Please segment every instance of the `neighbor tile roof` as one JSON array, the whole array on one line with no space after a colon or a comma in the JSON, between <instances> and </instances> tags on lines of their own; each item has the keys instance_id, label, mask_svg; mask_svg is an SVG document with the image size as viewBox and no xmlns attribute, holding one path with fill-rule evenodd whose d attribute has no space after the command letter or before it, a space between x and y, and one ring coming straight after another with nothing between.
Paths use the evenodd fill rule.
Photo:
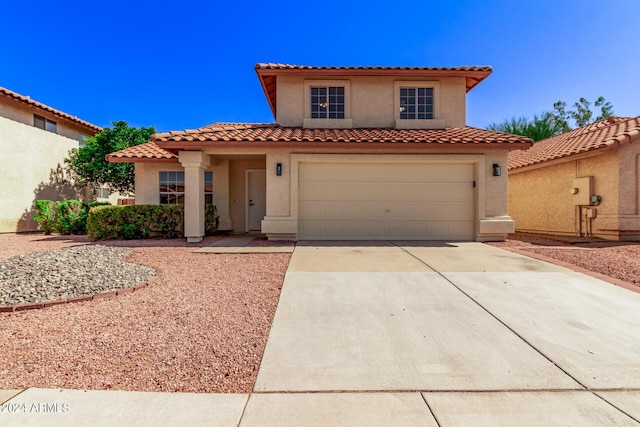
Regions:
<instances>
[{"instance_id":1,"label":"neighbor tile roof","mask_svg":"<svg viewBox=\"0 0 640 427\"><path fill-rule=\"evenodd\" d=\"M594 150L628 143L640 136L640 116L633 118L611 117L577 129L537 142L529 149L510 152L508 160L509 169L515 169Z\"/></svg>"},{"instance_id":2,"label":"neighbor tile roof","mask_svg":"<svg viewBox=\"0 0 640 427\"><path fill-rule=\"evenodd\" d=\"M302 146L316 144L347 144L364 148L384 144L390 146L408 146L425 148L436 146L472 146L480 149L482 145L499 145L505 148L522 148L532 144L529 138L470 127L444 129L440 130L415 130L380 128L340 129L306 129L298 127L283 127L276 124L217 123L197 129L154 134L149 143L112 153L106 157L111 161L140 161L158 159L178 159L174 153L182 149L210 147L229 145L246 147L257 144L263 144L277 146Z\"/></svg>"},{"instance_id":3,"label":"neighbor tile roof","mask_svg":"<svg viewBox=\"0 0 640 427\"><path fill-rule=\"evenodd\" d=\"M178 157L177 155L160 148L153 142L149 142L147 143L127 148L107 155L106 157L109 162L130 162L150 160L163 161L177 161Z\"/></svg>"},{"instance_id":4,"label":"neighbor tile roof","mask_svg":"<svg viewBox=\"0 0 640 427\"><path fill-rule=\"evenodd\" d=\"M36 108L50 113L56 116L86 127L91 129L97 133L103 130L102 128L76 117L58 110L36 101L27 96L22 95L0 86L0 95L4 96L13 100Z\"/></svg>"}]
</instances>

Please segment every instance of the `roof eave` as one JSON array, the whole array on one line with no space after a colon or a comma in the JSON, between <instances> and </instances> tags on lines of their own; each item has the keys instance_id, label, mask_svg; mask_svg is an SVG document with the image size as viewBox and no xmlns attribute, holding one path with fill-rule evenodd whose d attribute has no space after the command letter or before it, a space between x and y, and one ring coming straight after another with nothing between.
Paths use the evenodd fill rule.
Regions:
<instances>
[{"instance_id":1,"label":"roof eave","mask_svg":"<svg viewBox=\"0 0 640 427\"><path fill-rule=\"evenodd\" d=\"M29 97L22 95L0 86L0 96L1 96L17 105L25 106L44 114L50 114L56 117L56 119L62 120L77 127L81 127L94 132L94 134L100 133L103 129L98 126L77 117L54 108L40 102L34 100Z\"/></svg>"},{"instance_id":2,"label":"roof eave","mask_svg":"<svg viewBox=\"0 0 640 427\"><path fill-rule=\"evenodd\" d=\"M145 157L112 157L108 155L106 157L107 162L112 163L149 163L153 162L154 163L158 162L167 163L177 163L179 159L175 158L167 158Z\"/></svg>"}]
</instances>

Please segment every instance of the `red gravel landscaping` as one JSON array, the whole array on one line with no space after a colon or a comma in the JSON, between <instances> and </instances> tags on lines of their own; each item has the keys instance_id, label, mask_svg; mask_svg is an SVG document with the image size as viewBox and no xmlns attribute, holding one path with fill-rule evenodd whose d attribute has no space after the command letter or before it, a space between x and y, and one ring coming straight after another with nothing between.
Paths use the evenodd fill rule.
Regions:
<instances>
[{"instance_id":1,"label":"red gravel landscaping","mask_svg":"<svg viewBox=\"0 0 640 427\"><path fill-rule=\"evenodd\" d=\"M220 237L208 237L199 245L186 244L182 239L98 242L104 245L125 246L134 249L127 261L154 267L158 273L147 288L132 293L90 301L21 312L0 314L0 390L33 387L83 389L107 389L175 392L251 392L253 387L277 304L290 254L193 254L194 249L211 243ZM19 235L15 236L0 236L0 259L21 254L68 246L91 244L82 236Z\"/></svg>"},{"instance_id":2,"label":"red gravel landscaping","mask_svg":"<svg viewBox=\"0 0 640 427\"><path fill-rule=\"evenodd\" d=\"M568 238L531 235L524 233L514 233L504 242L491 242L490 245L507 249L515 249L525 254L537 254L560 261L634 285L640 289L640 243L630 242L616 242L599 240L589 241L577 241L571 242Z\"/></svg>"}]
</instances>

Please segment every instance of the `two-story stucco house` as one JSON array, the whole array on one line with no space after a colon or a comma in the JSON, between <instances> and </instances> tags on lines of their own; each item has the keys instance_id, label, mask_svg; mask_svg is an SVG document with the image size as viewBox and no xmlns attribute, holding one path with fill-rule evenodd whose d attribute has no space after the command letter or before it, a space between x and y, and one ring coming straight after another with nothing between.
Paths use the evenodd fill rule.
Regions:
<instances>
[{"instance_id":1,"label":"two-story stucco house","mask_svg":"<svg viewBox=\"0 0 640 427\"><path fill-rule=\"evenodd\" d=\"M0 232L13 232L36 231L37 225L33 220L32 206L34 199L50 199L54 200L79 197L72 185L65 185L62 179L62 165L70 150L79 146L84 138L99 133L101 128L71 115L4 88L0 86L0 149L3 161L3 184L0 188Z\"/></svg>"},{"instance_id":2,"label":"two-story stucco house","mask_svg":"<svg viewBox=\"0 0 640 427\"><path fill-rule=\"evenodd\" d=\"M509 149L527 148L532 142L527 138L479 129L466 126L466 94L491 73L491 67L318 67L275 64L257 64L256 72L276 120L276 124L237 124L219 123L192 130L155 134L149 143L110 154L107 158L113 162L136 162L136 204L185 203L185 235L189 241L200 241L204 233L204 203L211 198L218 208L221 229L237 232L260 231L272 239L355 239L482 240L500 239L514 230L514 223L507 213L507 153Z\"/></svg>"}]
</instances>

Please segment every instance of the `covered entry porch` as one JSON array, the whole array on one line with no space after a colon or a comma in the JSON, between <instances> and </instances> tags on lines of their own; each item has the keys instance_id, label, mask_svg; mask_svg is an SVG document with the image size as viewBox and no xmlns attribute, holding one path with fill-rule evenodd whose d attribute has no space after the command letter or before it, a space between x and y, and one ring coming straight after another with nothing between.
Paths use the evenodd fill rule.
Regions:
<instances>
[{"instance_id":1,"label":"covered entry porch","mask_svg":"<svg viewBox=\"0 0 640 427\"><path fill-rule=\"evenodd\" d=\"M136 204L160 204L167 199L162 197L167 191L180 196L171 198L185 204L185 225L184 234L189 242L200 242L205 234L204 217L205 202L211 200L216 207L219 219L218 230L242 233L261 230L261 222L266 213L266 154L212 154L205 151L180 151L174 162L137 162L135 170L136 180ZM162 182L168 172L176 172L171 183ZM206 179L209 171L212 183Z\"/></svg>"}]
</instances>

